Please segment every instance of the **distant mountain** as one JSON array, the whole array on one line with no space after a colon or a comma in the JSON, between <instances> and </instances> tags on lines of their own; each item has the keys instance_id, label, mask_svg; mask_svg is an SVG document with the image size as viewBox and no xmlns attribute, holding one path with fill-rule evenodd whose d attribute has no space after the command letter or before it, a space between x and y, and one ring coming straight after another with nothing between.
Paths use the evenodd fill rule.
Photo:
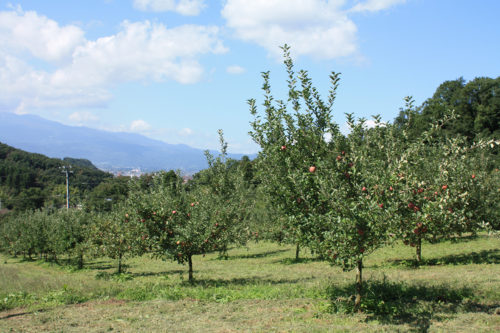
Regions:
<instances>
[{"instance_id":1,"label":"distant mountain","mask_svg":"<svg viewBox=\"0 0 500 333\"><path fill-rule=\"evenodd\" d=\"M204 151L181 144L169 144L137 134L120 132L110 132L83 127L69 126L33 115L18 115L11 113L0 112L0 142L4 143L23 150L61 159L67 157L90 160L94 165L103 170L122 170L138 168L144 171L171 170L179 169L187 173L194 173L207 167ZM243 154L228 154L231 158L240 159ZM216 156L218 152L211 152Z\"/></svg>"}]
</instances>

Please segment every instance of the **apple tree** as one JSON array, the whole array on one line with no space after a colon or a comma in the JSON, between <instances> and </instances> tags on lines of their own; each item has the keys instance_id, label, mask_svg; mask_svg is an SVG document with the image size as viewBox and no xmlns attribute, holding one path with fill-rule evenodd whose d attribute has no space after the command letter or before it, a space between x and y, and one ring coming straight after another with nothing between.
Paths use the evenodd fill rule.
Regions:
<instances>
[{"instance_id":1,"label":"apple tree","mask_svg":"<svg viewBox=\"0 0 500 333\"><path fill-rule=\"evenodd\" d=\"M393 140L393 127L382 123L379 118L375 117L375 128L368 128L364 118L356 121L352 115L348 115L348 122L351 128L350 135L344 136L334 122L331 114L340 75L332 72L328 102L324 102L304 70L295 75L289 49L286 45L284 49L289 91L287 103L274 100L270 90L269 73L264 73L264 118L258 113L255 100L249 100L251 113L254 117L251 134L254 140L261 148L259 154L261 181L268 194L269 199L285 218L290 238L299 244L305 244L330 262L339 264L346 270L357 268L355 307L359 309L361 302L363 257L388 241L388 233L394 212L394 194L390 186L394 176L390 168L390 152L396 144ZM300 81L300 90L295 86Z\"/></svg>"},{"instance_id":2,"label":"apple tree","mask_svg":"<svg viewBox=\"0 0 500 333\"><path fill-rule=\"evenodd\" d=\"M296 259L298 259L300 245L313 246L312 238L320 234L314 231L315 225L310 222L309 216L322 206L317 197L318 185L312 176L316 171L318 162L330 154L328 138L336 138L339 134L338 126L333 122L331 114L339 78L339 73L332 73L330 77L332 85L329 95L328 102L324 102L305 71L300 71L297 76L294 70L289 48L286 44L283 48L288 78L288 101L275 100L271 92L270 73L266 72L262 74L264 81L262 89L264 93L264 116L259 115L255 99L249 99L250 111L253 117L251 135L253 139L261 148L257 162L261 184L270 201L270 205L283 217L275 219L283 226L284 241L296 244Z\"/></svg>"},{"instance_id":3,"label":"apple tree","mask_svg":"<svg viewBox=\"0 0 500 333\"><path fill-rule=\"evenodd\" d=\"M240 236L244 234L244 221L248 205L240 188L242 178L239 173L231 172L226 157L226 145L220 132L222 151L220 156L216 158L207 153L209 168L204 171L207 183L199 182L193 184L185 183L182 178L174 173L157 173L152 180L152 185L147 191L136 189L130 192L130 204L134 207L136 220L143 225L147 233L146 243L153 256L176 261L181 264L188 263L189 281L193 282L193 256L217 251L223 254L227 251L229 244L245 240Z\"/></svg>"},{"instance_id":4,"label":"apple tree","mask_svg":"<svg viewBox=\"0 0 500 333\"><path fill-rule=\"evenodd\" d=\"M323 211L319 211L312 216L312 220L322 232L318 246L322 251L324 258L334 264L340 265L344 270L356 269L356 293L354 308L360 311L363 288L362 270L364 257L384 245L393 240L394 236L388 232L395 222L394 217L397 207L394 203L397 199L397 195L392 186L394 175L391 171L389 157L394 143L392 126L381 123L379 117L375 118L375 127L368 128L364 119L354 120L353 115L348 115L349 134L344 138L338 138L329 157L319 162L316 176L319 187L318 197L324 207Z\"/></svg>"},{"instance_id":5,"label":"apple tree","mask_svg":"<svg viewBox=\"0 0 500 333\"><path fill-rule=\"evenodd\" d=\"M398 193L398 222L395 226L394 232L403 240L404 244L415 247L417 263L422 263L422 240L435 242L443 239L454 239L465 233L475 233L484 227L486 222L491 220L488 207L484 205L490 195L484 182L488 173L484 167L485 163L480 161L481 153L490 146L482 142L468 144L465 138L457 136L449 138L441 134L442 127L453 115L446 117L434 125L430 129L411 141L407 140L400 140L408 145L391 159L394 163L394 169L397 174L397 180L393 186ZM403 132L403 138L407 137L405 128Z\"/></svg>"},{"instance_id":6,"label":"apple tree","mask_svg":"<svg viewBox=\"0 0 500 333\"><path fill-rule=\"evenodd\" d=\"M90 236L89 240L91 251L94 256L105 256L118 261L117 273L122 273L123 269L123 260L127 257L131 257L143 254L146 250L144 240L148 237L146 229L136 219L132 218L132 210L127 204L117 204L110 212L95 214L95 221L90 226Z\"/></svg>"}]
</instances>

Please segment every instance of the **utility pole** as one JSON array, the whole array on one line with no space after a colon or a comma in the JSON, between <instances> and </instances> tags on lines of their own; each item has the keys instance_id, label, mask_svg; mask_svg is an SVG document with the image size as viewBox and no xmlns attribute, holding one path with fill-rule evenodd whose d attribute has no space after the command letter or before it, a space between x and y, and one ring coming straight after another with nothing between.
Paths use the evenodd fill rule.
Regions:
<instances>
[{"instance_id":1,"label":"utility pole","mask_svg":"<svg viewBox=\"0 0 500 333\"><path fill-rule=\"evenodd\" d=\"M71 165L67 167L65 166L61 167L63 173L65 173L66 177L66 208L69 209L69 199L70 195L69 190L69 173L73 173L73 171L71 171Z\"/></svg>"}]
</instances>

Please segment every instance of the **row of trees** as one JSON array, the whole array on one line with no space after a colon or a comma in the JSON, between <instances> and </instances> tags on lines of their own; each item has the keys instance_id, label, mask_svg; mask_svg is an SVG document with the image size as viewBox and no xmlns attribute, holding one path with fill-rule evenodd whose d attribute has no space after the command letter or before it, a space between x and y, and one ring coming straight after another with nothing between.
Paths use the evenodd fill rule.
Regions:
<instances>
[{"instance_id":1,"label":"row of trees","mask_svg":"<svg viewBox=\"0 0 500 333\"><path fill-rule=\"evenodd\" d=\"M118 260L118 272L122 270L123 257L146 254L189 264L189 279L193 281L193 256L218 251L224 257L230 244L243 244L251 238L265 236L296 245L297 258L301 248L307 248L325 260L346 270L356 269L356 291L355 308L360 308L363 284L362 275L364 258L376 249L398 240L415 248L417 261L421 261L423 240L434 242L490 228L498 229L500 208L497 198L500 185L500 174L494 165L499 142L489 138L471 142L469 137L446 134L445 129L458 118L454 113L447 113L417 137L411 125L414 117L419 116L409 97L402 113L407 122L388 125L375 116L373 127L368 127L366 120L347 115L350 132L344 135L334 121L332 113L339 79L339 73L331 73L331 88L326 102L322 99L305 71L295 74L288 47L284 47L286 68L288 73L288 96L286 101L274 100L269 82L270 73L263 73L264 111L260 112L255 100L248 101L253 118L251 136L262 148L256 161L235 162L226 158L226 144L221 134L221 155L216 158L207 153L209 167L186 183L174 172L164 172L130 181L121 202L110 207L108 212L97 213L91 209L71 212L41 211L14 216L1 222L2 248L12 253L39 254L55 258L61 254L70 253L82 262L84 252L95 255L104 255Z\"/></svg>"},{"instance_id":2,"label":"row of trees","mask_svg":"<svg viewBox=\"0 0 500 333\"><path fill-rule=\"evenodd\" d=\"M114 205L110 211L99 212L86 209L76 210L41 210L19 213L3 219L0 224L0 248L13 254L21 254L30 258L35 255L56 261L61 255L75 257L80 268L83 264L84 253L91 256L106 256L118 260L118 272L122 272L122 262L126 257L141 255L147 253L155 257L174 260L180 263L189 263L189 280L193 281L193 256L217 251L223 256L227 256L227 250L231 244L244 244L251 234L246 223L247 216L252 209L247 192L251 189L245 181L245 170L226 158L226 144L220 131L222 154L216 158L207 153L209 168L200 176L190 183L185 183L180 175L173 172L161 172L149 177L131 180L128 186L128 195L126 199Z\"/></svg>"},{"instance_id":3,"label":"row of trees","mask_svg":"<svg viewBox=\"0 0 500 333\"><path fill-rule=\"evenodd\" d=\"M402 113L408 121L394 125L383 123L376 116L374 128L368 128L364 119L355 119L353 115L347 115L350 132L345 136L333 120L332 111L339 79L339 73L331 73L331 87L327 101L322 99L305 71L295 73L288 49L286 45L284 49L288 78L288 101L275 100L271 92L268 73L263 73L264 111L259 114L255 99L248 101L253 118L251 135L261 148L257 168L261 173L262 185L274 207L279 210L288 239L297 244L309 247L323 258L348 270L356 268L356 298L354 307L359 309L361 303L363 258L376 249L397 239L415 247L417 260L421 260L422 239L434 241L458 236L467 232L474 233L487 226L498 226L498 191L500 183L498 169L492 169L489 160L496 160L493 154L499 143L493 139L471 142L470 137L447 134L445 130L456 123L456 113L447 113L417 137L414 133L413 118L419 115L409 97Z\"/></svg>"}]
</instances>

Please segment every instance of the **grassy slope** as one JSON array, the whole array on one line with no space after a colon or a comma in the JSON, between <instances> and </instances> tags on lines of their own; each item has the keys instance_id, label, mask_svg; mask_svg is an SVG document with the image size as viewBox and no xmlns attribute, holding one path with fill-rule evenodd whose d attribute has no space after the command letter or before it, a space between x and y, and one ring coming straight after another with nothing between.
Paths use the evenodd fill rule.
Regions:
<instances>
[{"instance_id":1,"label":"grassy slope","mask_svg":"<svg viewBox=\"0 0 500 333\"><path fill-rule=\"evenodd\" d=\"M218 260L215 255L194 258L196 284L191 285L186 282L187 274L185 266L144 257L128 260L128 274L108 279L95 277L110 277L114 263L106 260L95 260L85 270L73 272L67 268L40 262L22 262L14 258L0 256L0 310L0 331L103 331L107 330L130 331L227 331L252 329L258 331L338 331L347 330L380 331L498 331L500 327L500 315L494 314L500 306L500 239L483 235L480 239L424 246L423 255L428 265L417 269L410 267L413 256L412 248L400 246L384 248L369 256L365 265L366 294L365 303L371 314L342 314L343 303L335 300L348 298L353 289L354 273L341 270L307 256L299 263L293 262L294 248L267 243L251 244L249 248L232 249L228 260ZM337 309L339 313L332 313L332 309Z\"/></svg>"}]
</instances>

